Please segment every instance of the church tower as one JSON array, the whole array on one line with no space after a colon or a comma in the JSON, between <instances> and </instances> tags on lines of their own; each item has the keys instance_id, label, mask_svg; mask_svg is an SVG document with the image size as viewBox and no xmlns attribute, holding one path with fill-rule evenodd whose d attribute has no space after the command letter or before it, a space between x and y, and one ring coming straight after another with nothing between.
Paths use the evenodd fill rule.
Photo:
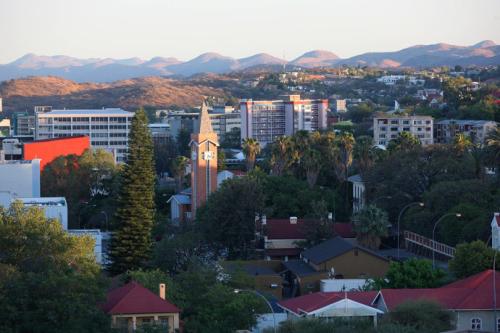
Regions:
<instances>
[{"instance_id":1,"label":"church tower","mask_svg":"<svg viewBox=\"0 0 500 333\"><path fill-rule=\"evenodd\" d=\"M209 194L217 189L217 151L218 143L217 134L213 131L207 108L205 101L203 102L198 120L198 126L191 135L191 140L190 144L191 150L191 186L192 190L191 201L191 215L193 220L196 216L196 210L206 201Z\"/></svg>"}]
</instances>

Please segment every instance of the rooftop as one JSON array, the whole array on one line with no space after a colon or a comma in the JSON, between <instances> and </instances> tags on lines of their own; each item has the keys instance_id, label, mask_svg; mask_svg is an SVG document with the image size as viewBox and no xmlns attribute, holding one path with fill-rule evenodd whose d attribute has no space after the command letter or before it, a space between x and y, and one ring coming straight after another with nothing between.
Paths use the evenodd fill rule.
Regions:
<instances>
[{"instance_id":1,"label":"rooftop","mask_svg":"<svg viewBox=\"0 0 500 333\"><path fill-rule=\"evenodd\" d=\"M132 116L135 114L132 112L126 111L120 108L105 108L101 109L64 109L54 110L46 112L42 112L41 114L48 115L90 115L125 115Z\"/></svg>"},{"instance_id":2,"label":"rooftop","mask_svg":"<svg viewBox=\"0 0 500 333\"><path fill-rule=\"evenodd\" d=\"M138 283L133 281L121 287L108 292L106 303L102 305L102 309L109 314L130 314L153 313L179 313L181 310L171 303L163 299Z\"/></svg>"},{"instance_id":3,"label":"rooftop","mask_svg":"<svg viewBox=\"0 0 500 333\"><path fill-rule=\"evenodd\" d=\"M298 276L306 276L310 275L315 274L317 273L313 268L302 260L288 260L290 261L285 261L283 264L287 270L291 271L293 273Z\"/></svg>"}]
</instances>

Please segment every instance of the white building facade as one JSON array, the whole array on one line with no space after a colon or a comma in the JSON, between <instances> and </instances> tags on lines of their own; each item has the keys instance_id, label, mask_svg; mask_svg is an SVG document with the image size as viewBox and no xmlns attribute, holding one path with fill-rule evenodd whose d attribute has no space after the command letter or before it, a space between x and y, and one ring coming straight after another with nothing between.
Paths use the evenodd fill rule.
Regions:
<instances>
[{"instance_id":1,"label":"white building facade","mask_svg":"<svg viewBox=\"0 0 500 333\"><path fill-rule=\"evenodd\" d=\"M253 138L257 140L261 146L271 143L277 138L284 135L290 136L300 130L311 131L321 130L327 128L327 122L328 100L325 99L315 100L308 99L304 100L300 99L300 95L289 95L283 100L275 100L255 101L251 99L240 101L241 121L241 139Z\"/></svg>"},{"instance_id":2,"label":"white building facade","mask_svg":"<svg viewBox=\"0 0 500 333\"><path fill-rule=\"evenodd\" d=\"M494 121L478 120L457 120L450 119L444 120L435 123L434 129L435 141L437 143L452 143L456 135L463 134L469 137L475 143L482 144L490 131L494 130L498 124Z\"/></svg>"},{"instance_id":3,"label":"white building facade","mask_svg":"<svg viewBox=\"0 0 500 333\"><path fill-rule=\"evenodd\" d=\"M135 113L116 108L111 109L59 110L55 110L36 112L35 117L35 139L37 140L72 136L85 135L90 137L92 148L101 148L113 153L117 162L125 162L128 146L128 140L132 119Z\"/></svg>"},{"instance_id":4,"label":"white building facade","mask_svg":"<svg viewBox=\"0 0 500 333\"><path fill-rule=\"evenodd\" d=\"M429 116L402 116L400 117L380 117L374 118L373 122L374 140L376 145L387 146L391 140L396 139L400 133L406 132L410 133L419 139L422 145L430 145L434 143L433 128L433 118Z\"/></svg>"}]
</instances>

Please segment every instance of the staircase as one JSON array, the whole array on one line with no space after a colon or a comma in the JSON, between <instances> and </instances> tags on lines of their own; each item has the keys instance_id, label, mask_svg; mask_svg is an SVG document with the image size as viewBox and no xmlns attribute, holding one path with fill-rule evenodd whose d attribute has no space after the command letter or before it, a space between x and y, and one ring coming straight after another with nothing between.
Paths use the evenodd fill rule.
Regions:
<instances>
[{"instance_id":1,"label":"staircase","mask_svg":"<svg viewBox=\"0 0 500 333\"><path fill-rule=\"evenodd\" d=\"M404 235L405 245L408 250L422 255L427 255L430 253L431 257L433 249L435 253L443 256L449 258L453 258L455 254L455 248L445 244L438 242L426 237L416 233L409 231L404 231Z\"/></svg>"}]
</instances>

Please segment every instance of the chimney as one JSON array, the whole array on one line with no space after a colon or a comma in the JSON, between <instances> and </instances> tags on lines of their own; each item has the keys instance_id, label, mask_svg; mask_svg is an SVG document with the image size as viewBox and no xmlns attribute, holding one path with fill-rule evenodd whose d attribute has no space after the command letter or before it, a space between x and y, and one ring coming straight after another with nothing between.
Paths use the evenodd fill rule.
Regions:
<instances>
[{"instance_id":1,"label":"chimney","mask_svg":"<svg viewBox=\"0 0 500 333\"><path fill-rule=\"evenodd\" d=\"M290 217L290 224L297 224L297 217Z\"/></svg>"},{"instance_id":2,"label":"chimney","mask_svg":"<svg viewBox=\"0 0 500 333\"><path fill-rule=\"evenodd\" d=\"M165 300L166 294L166 285L164 283L160 283L162 284L159 284L159 293L160 299L161 297L164 301Z\"/></svg>"}]
</instances>

